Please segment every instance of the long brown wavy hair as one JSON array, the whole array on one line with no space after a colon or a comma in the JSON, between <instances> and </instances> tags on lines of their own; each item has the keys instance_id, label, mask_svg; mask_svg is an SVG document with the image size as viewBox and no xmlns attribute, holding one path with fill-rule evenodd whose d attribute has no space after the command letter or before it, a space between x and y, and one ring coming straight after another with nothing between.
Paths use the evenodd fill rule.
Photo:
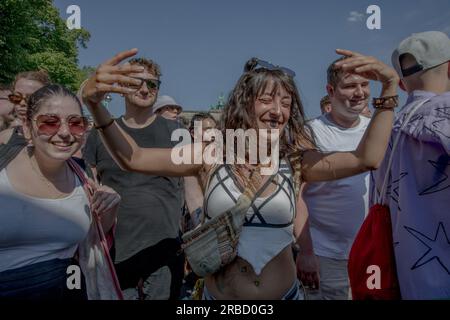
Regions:
<instances>
[{"instance_id":1,"label":"long brown wavy hair","mask_svg":"<svg viewBox=\"0 0 450 320\"><path fill-rule=\"evenodd\" d=\"M257 68L257 59L252 57L246 64L244 68L244 72L231 92L224 110L222 122L222 130L231 129L237 129L241 128L245 130L252 128L257 129L255 113L254 109L256 100L266 89L273 81L274 85L272 94L274 94L281 88L285 89L292 97L292 102L290 114L286 128L280 135L280 158L289 157L292 166L296 175L300 177L300 172L301 159L292 160L291 155L300 155L304 150L317 148L311 129L306 122L304 110L297 87L293 78L285 73L280 69L275 69L271 70L264 68Z\"/></svg>"}]
</instances>

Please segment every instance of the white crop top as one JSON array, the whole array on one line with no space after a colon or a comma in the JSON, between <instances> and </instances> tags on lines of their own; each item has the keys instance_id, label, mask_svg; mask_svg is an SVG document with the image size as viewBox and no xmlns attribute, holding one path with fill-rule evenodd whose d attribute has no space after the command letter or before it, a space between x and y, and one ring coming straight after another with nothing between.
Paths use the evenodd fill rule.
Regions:
<instances>
[{"instance_id":1,"label":"white crop top","mask_svg":"<svg viewBox=\"0 0 450 320\"><path fill-rule=\"evenodd\" d=\"M293 242L293 222L296 212L296 204L291 169L288 163L280 160L279 170L273 180L277 185L276 189L270 196L256 198L246 215L239 241L237 255L251 264L256 274L259 275L266 264ZM228 165L220 165L211 176L209 186L205 193L205 214L207 219L218 215L234 206L242 191Z\"/></svg>"},{"instance_id":2,"label":"white crop top","mask_svg":"<svg viewBox=\"0 0 450 320\"><path fill-rule=\"evenodd\" d=\"M73 192L65 198L59 199L45 199L28 196L15 191L9 180L5 168L0 173L0 272L25 266L39 262L55 259L63 259L73 257L80 242L86 237L90 226L91 218L88 206L88 200L80 182L76 177L76 186Z\"/></svg>"}]
</instances>

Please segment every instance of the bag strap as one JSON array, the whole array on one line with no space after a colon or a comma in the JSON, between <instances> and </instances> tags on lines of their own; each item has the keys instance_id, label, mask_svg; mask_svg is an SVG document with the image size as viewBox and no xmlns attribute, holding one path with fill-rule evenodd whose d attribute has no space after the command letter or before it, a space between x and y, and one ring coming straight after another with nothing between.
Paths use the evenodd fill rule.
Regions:
<instances>
[{"instance_id":1,"label":"bag strap","mask_svg":"<svg viewBox=\"0 0 450 320\"><path fill-rule=\"evenodd\" d=\"M244 225L245 216L248 210L253 204L256 199L265 191L274 178L278 173L278 171L270 176L263 185L259 188L257 192L254 192L254 186L252 182L252 179L254 172L252 172L247 182L244 190L241 194L237 200L236 205L232 209L228 210L231 211L233 215L240 215L240 226ZM248 202L248 195L250 195L253 194L252 198Z\"/></svg>"},{"instance_id":2,"label":"bag strap","mask_svg":"<svg viewBox=\"0 0 450 320\"><path fill-rule=\"evenodd\" d=\"M100 245L104 254L106 258L107 265L111 275L114 285L117 297L121 300L124 300L119 281L116 274L114 265L110 256L106 238L103 229L101 225L100 217L92 211L91 212L92 216L95 227L100 239ZM91 206L91 200L94 192L93 188L89 184L86 175L76 161L71 158L67 162L69 166L81 181L84 190L89 200L89 206Z\"/></svg>"},{"instance_id":3,"label":"bag strap","mask_svg":"<svg viewBox=\"0 0 450 320\"><path fill-rule=\"evenodd\" d=\"M236 204L232 208L228 209L233 215L242 215L241 226L244 222L244 218L246 213L253 203L262 193L272 181L274 177L279 173L277 172L272 174L270 178L265 182L257 192L254 192L254 187L251 180L252 174L247 182L243 191L236 201ZM209 184L215 171L216 171L225 166L226 165L220 165L210 171L211 173L207 179L207 187L204 191L208 190ZM204 223L206 219L206 215L204 212L200 225ZM206 204L206 197L204 197L203 207L205 208ZM228 174L234 174L228 170L227 170ZM249 195L252 195L251 199L249 199ZM234 178L230 176L231 179Z\"/></svg>"},{"instance_id":4,"label":"bag strap","mask_svg":"<svg viewBox=\"0 0 450 320\"><path fill-rule=\"evenodd\" d=\"M410 112L406 114L406 116L393 142L392 148L386 169L381 191L379 195L378 203L385 204L386 198L388 179L389 181L390 172L393 160L394 152L396 149L400 139L401 133L408 123L416 111L423 105L431 99L425 99L420 101L419 101L414 105L410 108Z\"/></svg>"}]
</instances>

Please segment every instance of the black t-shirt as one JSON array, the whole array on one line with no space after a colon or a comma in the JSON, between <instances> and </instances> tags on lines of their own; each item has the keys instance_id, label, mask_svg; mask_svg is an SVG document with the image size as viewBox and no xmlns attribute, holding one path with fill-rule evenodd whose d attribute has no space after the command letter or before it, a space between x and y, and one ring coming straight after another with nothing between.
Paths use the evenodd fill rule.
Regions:
<instances>
[{"instance_id":1,"label":"black t-shirt","mask_svg":"<svg viewBox=\"0 0 450 320\"><path fill-rule=\"evenodd\" d=\"M97 131L93 130L88 138L84 151L84 158L89 165L96 167L102 183L116 190L122 198L118 213L118 220L115 238L116 254L116 264L128 259L140 251L154 245L165 238L177 238L182 205L182 178L155 176L132 172L122 171L110 156L102 142ZM177 123L158 116L148 127L138 129L128 128L120 117L117 122L135 141L140 147L171 148L176 145L178 141L171 142L171 133L178 127Z\"/></svg>"}]
</instances>

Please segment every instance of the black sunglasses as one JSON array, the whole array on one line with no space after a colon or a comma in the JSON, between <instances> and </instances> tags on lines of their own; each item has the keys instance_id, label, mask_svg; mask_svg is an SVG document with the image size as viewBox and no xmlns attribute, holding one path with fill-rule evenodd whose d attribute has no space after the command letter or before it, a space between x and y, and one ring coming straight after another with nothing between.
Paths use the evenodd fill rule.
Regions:
<instances>
[{"instance_id":1,"label":"black sunglasses","mask_svg":"<svg viewBox=\"0 0 450 320\"><path fill-rule=\"evenodd\" d=\"M283 72L285 74L293 78L295 77L296 73L292 70L288 68L275 65L274 65L271 63L263 60L257 59L256 60L256 64L253 68L253 70L257 70L263 68L263 69L272 70L279 70Z\"/></svg>"},{"instance_id":2,"label":"black sunglasses","mask_svg":"<svg viewBox=\"0 0 450 320\"><path fill-rule=\"evenodd\" d=\"M131 84L130 83L129 87L137 90L141 88L142 84L145 82L148 89L151 90L159 89L161 84L161 82L160 80L152 79L146 79L137 77L133 77L133 78L141 81L139 85Z\"/></svg>"}]
</instances>

